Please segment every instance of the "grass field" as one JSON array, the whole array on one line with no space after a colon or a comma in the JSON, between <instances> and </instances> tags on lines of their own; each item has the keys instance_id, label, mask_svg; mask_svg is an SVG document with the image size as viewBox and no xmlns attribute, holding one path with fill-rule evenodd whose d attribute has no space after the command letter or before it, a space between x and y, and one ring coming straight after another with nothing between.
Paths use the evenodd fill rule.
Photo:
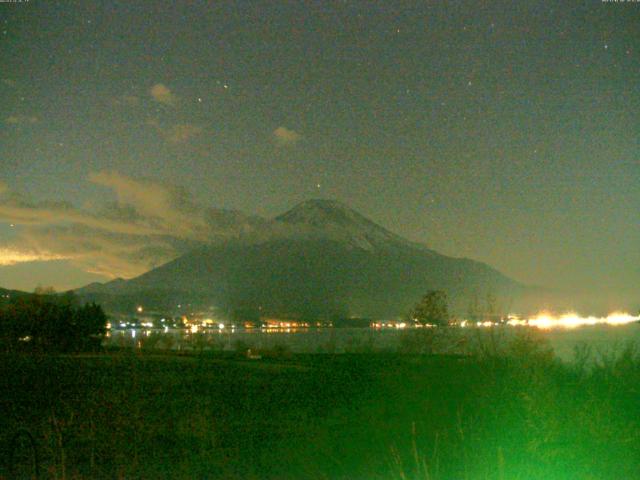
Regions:
<instances>
[{"instance_id":1,"label":"grass field","mask_svg":"<svg viewBox=\"0 0 640 480\"><path fill-rule=\"evenodd\" d=\"M519 337L498 348L493 346L468 357L386 354L292 355L283 350L264 360L250 360L237 356L208 353L185 355L123 351L81 356L2 356L0 438L3 459L1 477L29 478L31 455L25 440L11 441L15 432L25 429L35 438L41 479L171 479L182 478L257 479L505 479L640 479L640 356L631 348L583 366L584 352L573 366L559 363L545 345L528 337Z\"/></svg>"}]
</instances>

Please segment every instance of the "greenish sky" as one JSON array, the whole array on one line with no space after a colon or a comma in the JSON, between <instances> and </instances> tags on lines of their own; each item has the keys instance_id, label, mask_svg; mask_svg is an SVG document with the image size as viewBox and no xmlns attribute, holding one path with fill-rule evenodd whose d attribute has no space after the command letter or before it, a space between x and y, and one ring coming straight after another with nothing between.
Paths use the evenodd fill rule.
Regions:
<instances>
[{"instance_id":1,"label":"greenish sky","mask_svg":"<svg viewBox=\"0 0 640 480\"><path fill-rule=\"evenodd\" d=\"M201 216L207 207L231 209L264 216L275 216L305 199L316 197L339 199L394 232L446 254L482 260L523 283L591 291L638 292L640 270L640 4L585 1L467 2L241 2L33 1L0 5L0 286L31 289L38 283L66 288L109 277L134 275L177 255L203 240Z\"/></svg>"}]
</instances>

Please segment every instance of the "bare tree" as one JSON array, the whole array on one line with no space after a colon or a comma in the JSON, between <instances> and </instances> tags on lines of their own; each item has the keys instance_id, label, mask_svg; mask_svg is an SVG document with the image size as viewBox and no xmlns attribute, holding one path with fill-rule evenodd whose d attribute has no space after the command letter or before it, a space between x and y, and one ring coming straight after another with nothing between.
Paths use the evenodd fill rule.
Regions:
<instances>
[{"instance_id":1,"label":"bare tree","mask_svg":"<svg viewBox=\"0 0 640 480\"><path fill-rule=\"evenodd\" d=\"M448 310L448 301L446 292L439 290L429 290L422 298L420 302L416 305L411 313L411 318L415 321L424 324L438 325L443 326L448 324L450 316Z\"/></svg>"}]
</instances>

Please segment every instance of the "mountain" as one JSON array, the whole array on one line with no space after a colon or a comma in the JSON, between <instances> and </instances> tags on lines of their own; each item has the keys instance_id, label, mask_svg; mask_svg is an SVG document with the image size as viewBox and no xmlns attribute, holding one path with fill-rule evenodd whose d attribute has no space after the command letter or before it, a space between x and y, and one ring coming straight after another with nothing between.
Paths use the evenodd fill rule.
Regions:
<instances>
[{"instance_id":1,"label":"mountain","mask_svg":"<svg viewBox=\"0 0 640 480\"><path fill-rule=\"evenodd\" d=\"M199 248L131 280L118 280L102 285L93 284L77 291L83 298L100 301L108 308L130 309L139 303L165 309L188 303L198 307L215 306L232 315L236 312L260 312L264 315L302 317L357 316L375 318L389 318L405 314L428 289L444 289L450 294L453 310L464 311L471 297L491 293L505 299L515 297L524 287L485 264L467 259L444 256L422 245L407 240L387 230L345 205L330 200L308 200L269 221L255 222L256 227L242 235Z\"/></svg>"},{"instance_id":2,"label":"mountain","mask_svg":"<svg viewBox=\"0 0 640 480\"><path fill-rule=\"evenodd\" d=\"M0 289L0 304L5 303L13 298L26 297L32 295L32 294L26 292L1 288Z\"/></svg>"},{"instance_id":3,"label":"mountain","mask_svg":"<svg viewBox=\"0 0 640 480\"><path fill-rule=\"evenodd\" d=\"M8 290L5 288L0 288L0 298L22 297L26 295L30 295L26 292L22 292L19 290Z\"/></svg>"},{"instance_id":4,"label":"mountain","mask_svg":"<svg viewBox=\"0 0 640 480\"><path fill-rule=\"evenodd\" d=\"M338 202L329 200L309 200L298 205L291 210L275 218L275 222L293 227L292 232L298 227L298 233L310 236L324 237L366 250L372 250L377 247L384 248L393 245L406 245L407 241L383 228L350 208Z\"/></svg>"},{"instance_id":5,"label":"mountain","mask_svg":"<svg viewBox=\"0 0 640 480\"><path fill-rule=\"evenodd\" d=\"M112 292L122 289L126 289L127 281L121 278L117 278L113 280L105 283L94 282L78 289L75 292L80 295L86 295L96 293L103 293L107 291Z\"/></svg>"}]
</instances>

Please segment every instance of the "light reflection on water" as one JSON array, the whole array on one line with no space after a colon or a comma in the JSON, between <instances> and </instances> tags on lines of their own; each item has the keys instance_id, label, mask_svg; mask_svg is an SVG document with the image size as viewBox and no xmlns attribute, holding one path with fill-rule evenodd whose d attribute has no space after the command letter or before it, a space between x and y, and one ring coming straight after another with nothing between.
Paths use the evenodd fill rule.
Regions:
<instances>
[{"instance_id":1,"label":"light reflection on water","mask_svg":"<svg viewBox=\"0 0 640 480\"><path fill-rule=\"evenodd\" d=\"M194 333L185 330L169 329L113 330L105 341L106 345L182 350L206 350L233 351L245 349L268 350L284 346L290 351L296 353L326 353L402 351L408 340L417 339L422 329L397 330L393 329L384 330L365 328L291 328L287 329L258 329L248 330L240 329L210 330ZM631 342L640 344L640 323L621 326L600 325L583 327L567 330L535 330L535 335L548 341L560 359L573 360L575 347L587 344L595 355L611 353L624 347ZM464 354L472 350L477 343L492 336L502 341L531 327L514 327L502 326L489 329L474 329L446 328L436 335L440 337L433 350Z\"/></svg>"}]
</instances>

